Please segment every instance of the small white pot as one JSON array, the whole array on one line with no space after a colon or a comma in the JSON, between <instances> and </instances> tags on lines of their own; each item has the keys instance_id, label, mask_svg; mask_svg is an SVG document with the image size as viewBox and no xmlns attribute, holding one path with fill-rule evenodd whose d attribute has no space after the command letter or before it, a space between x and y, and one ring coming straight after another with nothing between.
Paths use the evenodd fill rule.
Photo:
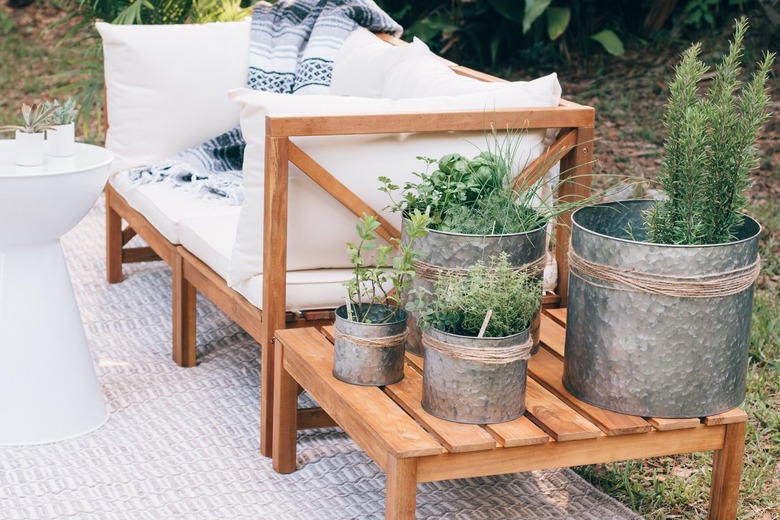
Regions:
<instances>
[{"instance_id":1,"label":"small white pot","mask_svg":"<svg viewBox=\"0 0 780 520\"><path fill-rule=\"evenodd\" d=\"M44 133L30 133L22 132L17 130L15 139L16 155L16 164L23 166L37 166L42 164L44 159Z\"/></svg>"},{"instance_id":2,"label":"small white pot","mask_svg":"<svg viewBox=\"0 0 780 520\"><path fill-rule=\"evenodd\" d=\"M47 154L56 157L66 157L74 155L75 151L75 134L74 123L70 123L65 125L54 125L52 129L46 131L47 147Z\"/></svg>"}]
</instances>

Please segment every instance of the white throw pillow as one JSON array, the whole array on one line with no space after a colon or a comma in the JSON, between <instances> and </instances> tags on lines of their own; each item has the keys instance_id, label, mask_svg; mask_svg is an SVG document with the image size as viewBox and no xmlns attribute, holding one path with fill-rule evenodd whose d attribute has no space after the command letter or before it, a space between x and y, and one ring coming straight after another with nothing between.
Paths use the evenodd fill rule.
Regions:
<instances>
[{"instance_id":1,"label":"white throw pillow","mask_svg":"<svg viewBox=\"0 0 780 520\"><path fill-rule=\"evenodd\" d=\"M106 147L117 156L112 165L113 172L166 159L187 148L192 147L239 125L238 107L226 97L229 89L246 86L250 25L248 21L178 25L115 25L101 22L96 24L103 41L108 118Z\"/></svg>"},{"instance_id":2,"label":"white throw pillow","mask_svg":"<svg viewBox=\"0 0 780 520\"><path fill-rule=\"evenodd\" d=\"M382 94L388 71L402 59L406 59L409 53L406 47L418 47L423 42L406 45L396 46L382 40L378 36L364 28L358 28L344 41L334 62L330 91L332 95L380 98Z\"/></svg>"},{"instance_id":3,"label":"white throw pillow","mask_svg":"<svg viewBox=\"0 0 780 520\"><path fill-rule=\"evenodd\" d=\"M398 48L398 57L387 70L382 90L381 97L396 99L418 97L463 95L472 93L513 92L521 96L522 103L534 103L528 106L555 106L560 99L561 89L555 73L531 81L499 82L487 82L463 76L456 73L441 58L431 51L424 42L415 38L414 43Z\"/></svg>"},{"instance_id":4,"label":"white throw pillow","mask_svg":"<svg viewBox=\"0 0 780 520\"><path fill-rule=\"evenodd\" d=\"M264 188L265 115L317 115L434 112L465 110L486 110L527 106L517 94L511 92L417 99L391 100L336 96L297 96L238 89L229 94L241 106L241 127L247 144L244 163L245 201L241 211L228 282L231 286L262 273ZM484 147L486 135L482 132L456 133L389 134L292 138L294 142L374 209L380 211L390 203L386 194L378 192L380 174L389 177L400 185L413 178L412 171L424 171L425 165L417 156L438 158L447 153L461 153L471 158ZM345 243L356 240L355 225L358 218L291 164L289 170L290 184L288 226L288 270L350 267ZM541 154L544 130L530 131L521 141L517 156L521 166ZM382 212L399 229L402 222L399 214Z\"/></svg>"}]
</instances>

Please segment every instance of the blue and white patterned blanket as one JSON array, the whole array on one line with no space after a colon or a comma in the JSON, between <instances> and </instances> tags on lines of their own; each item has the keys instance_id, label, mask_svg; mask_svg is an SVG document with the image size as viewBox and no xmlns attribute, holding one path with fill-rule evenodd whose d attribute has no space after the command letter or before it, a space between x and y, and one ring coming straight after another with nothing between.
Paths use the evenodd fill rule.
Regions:
<instances>
[{"instance_id":1,"label":"blue and white patterned blanket","mask_svg":"<svg viewBox=\"0 0 780 520\"><path fill-rule=\"evenodd\" d=\"M281 0L273 4L259 2L253 9L250 40L248 85L251 89L279 93L304 94L328 94L334 60L342 44L352 31L361 26L375 32L382 32L400 36L403 29L371 0ZM200 196L221 200L230 204L240 204L243 200L242 178L241 174L245 144L239 127L197 146L183 151L171 159L126 172L132 182L139 184L166 182Z\"/></svg>"}]
</instances>

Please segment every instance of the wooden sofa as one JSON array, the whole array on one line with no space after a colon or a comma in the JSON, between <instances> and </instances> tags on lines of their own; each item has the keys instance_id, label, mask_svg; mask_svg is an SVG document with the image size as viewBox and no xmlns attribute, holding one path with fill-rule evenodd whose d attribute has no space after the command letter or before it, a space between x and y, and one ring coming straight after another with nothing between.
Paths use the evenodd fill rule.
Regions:
<instances>
[{"instance_id":1,"label":"wooden sofa","mask_svg":"<svg viewBox=\"0 0 780 520\"><path fill-rule=\"evenodd\" d=\"M564 200L587 196L590 192L587 177L590 173L594 118L594 109L560 99L558 106L533 108L513 107L492 110L424 111L388 113L269 115L265 117L264 157L251 157L264 164L263 204L262 241L262 303L258 306L230 285L208 262L158 229L148 211L134 206L115 184L109 184L106 191L106 247L107 279L111 284L122 281L122 264L160 260L172 267L173 360L180 366L189 367L196 365L195 318L196 290L214 303L261 345L261 453L270 457L271 445L274 362L273 336L277 329L331 324L333 311L320 308L291 310L288 305L289 244L297 239L288 232L290 189L288 177L291 165L295 166L326 192L355 215L365 212L380 214L383 237L400 236L397 227L381 214L381 208L372 206L297 143L300 138L381 134L486 132L493 128L512 128L520 121L530 129L559 129L556 141L525 170L534 171L552 156L561 155L562 178L577 176L578 182L561 184L559 196ZM556 229L556 253L559 275L557 294L544 299L547 306L566 306L568 227L559 225ZM303 429L331 424L331 420L322 410L300 410L297 427ZM466 68L447 63L458 76L489 83L503 80ZM107 76L110 72L110 54L111 38L105 36ZM113 91L107 77L109 121L111 126ZM128 243L137 234L147 244L130 248ZM404 46L399 40L382 37L391 46ZM560 220L566 225L570 217L565 214ZM247 147L247 161L252 150ZM104 26L102 32L113 30Z\"/></svg>"}]
</instances>

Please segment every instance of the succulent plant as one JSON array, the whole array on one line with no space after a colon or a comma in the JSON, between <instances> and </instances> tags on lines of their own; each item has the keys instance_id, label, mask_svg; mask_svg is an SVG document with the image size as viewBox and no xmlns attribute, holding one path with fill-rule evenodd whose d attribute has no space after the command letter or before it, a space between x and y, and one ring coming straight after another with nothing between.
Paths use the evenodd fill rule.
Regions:
<instances>
[{"instance_id":1,"label":"succulent plant","mask_svg":"<svg viewBox=\"0 0 780 520\"><path fill-rule=\"evenodd\" d=\"M45 102L43 106L47 109L54 107L54 109L51 115L51 123L58 125L66 125L74 122L76 116L78 111L76 107L75 99L70 98L61 105L56 99L51 102Z\"/></svg>"},{"instance_id":2,"label":"succulent plant","mask_svg":"<svg viewBox=\"0 0 780 520\"><path fill-rule=\"evenodd\" d=\"M10 125L0 126L0 132L17 131L28 133L38 133L52 128L51 123L51 116L56 107L46 107L45 104L37 103L30 105L23 103L21 107L21 111L25 125Z\"/></svg>"}]
</instances>

